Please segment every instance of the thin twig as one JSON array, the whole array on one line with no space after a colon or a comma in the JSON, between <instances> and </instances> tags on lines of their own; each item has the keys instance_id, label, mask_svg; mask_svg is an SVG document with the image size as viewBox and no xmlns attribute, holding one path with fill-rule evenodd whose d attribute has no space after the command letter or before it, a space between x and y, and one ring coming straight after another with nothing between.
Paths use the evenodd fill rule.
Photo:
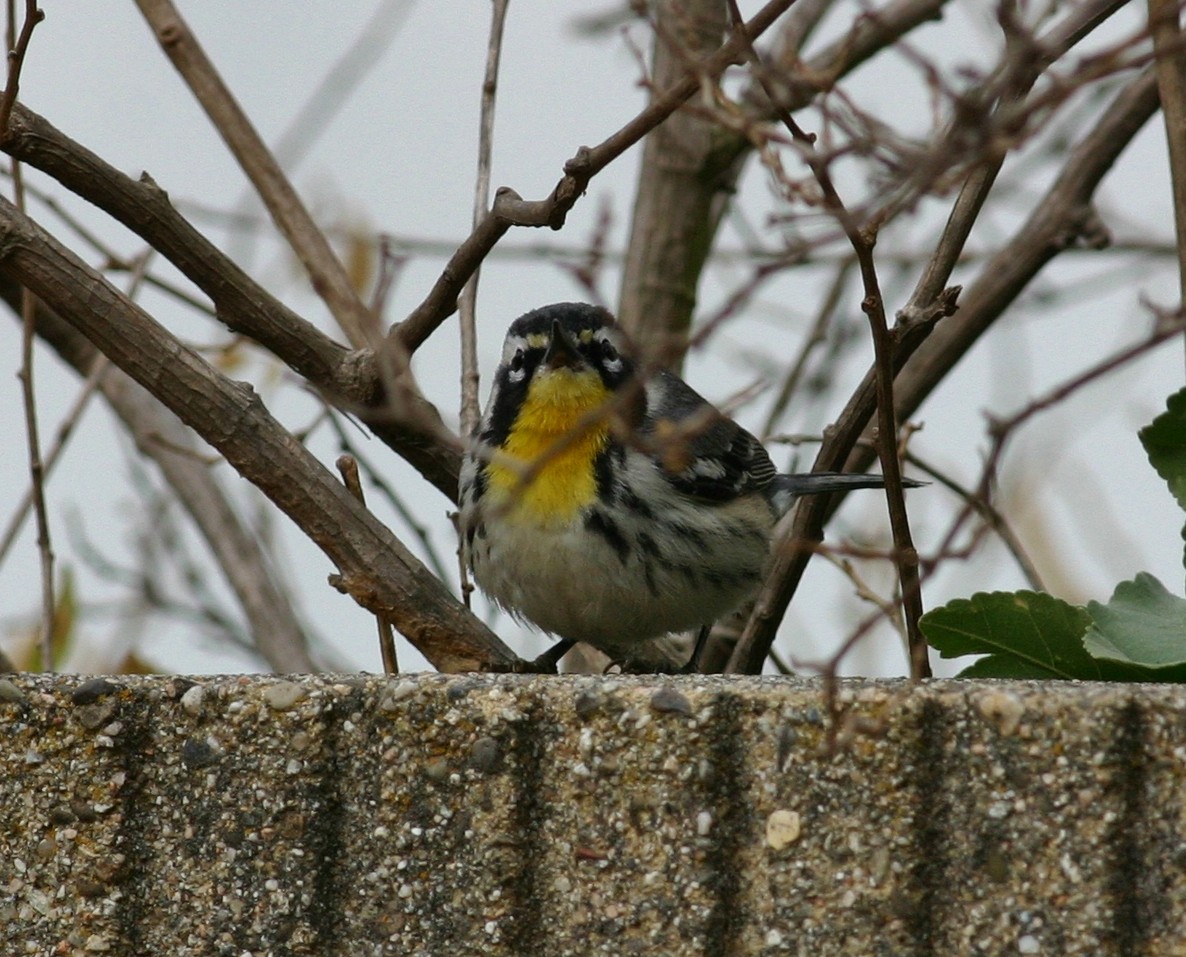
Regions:
<instances>
[{"instance_id":1,"label":"thin twig","mask_svg":"<svg viewBox=\"0 0 1186 957\"><path fill-rule=\"evenodd\" d=\"M25 17L19 37L14 40L15 24L15 11L10 0L8 15L7 39L8 55L7 80L0 102L0 141L7 135L9 121L18 96L20 75L34 28L46 17L44 11L39 9L36 0L25 0Z\"/></svg>"},{"instance_id":2,"label":"thin twig","mask_svg":"<svg viewBox=\"0 0 1186 957\"><path fill-rule=\"evenodd\" d=\"M369 487L389 504L419 544L427 565L440 580L447 581L444 563L432 538L429 527L423 522L383 474L358 448L358 443L352 442L343 424L344 417L331 407L327 407L326 421L336 437L339 449L354 459L358 464L359 470L366 473Z\"/></svg>"},{"instance_id":3,"label":"thin twig","mask_svg":"<svg viewBox=\"0 0 1186 957\"><path fill-rule=\"evenodd\" d=\"M931 676L927 646L918 627L922 604L918 573L918 556L913 544L905 503L897 445L898 430L893 393L895 340L890 333L872 251L876 240L876 230L872 224L860 224L848 210L834 185L828 165L815 150L815 138L802 130L787 109L778 106L775 91L768 84L768 71L747 33L736 0L728 0L734 32L741 37L757 78L777 110L779 118L802 148L804 158L820 186L825 207L843 227L856 256L865 294L861 307L869 319L874 346L880 464L886 483L886 497L901 585L903 607L911 665L911 675L916 680Z\"/></svg>"},{"instance_id":4,"label":"thin twig","mask_svg":"<svg viewBox=\"0 0 1186 957\"><path fill-rule=\"evenodd\" d=\"M938 319L955 315L960 287L943 287L996 171L980 179L980 171L974 172L948 222L947 237L898 320L899 337L894 363L900 370L897 392L900 419L910 415L956 362L1052 257L1070 248L1086 224L1091 196L1103 175L1156 107L1156 90L1146 74L1132 81L1105 111L1095 129L1074 148L1061 176L1022 230L986 265L960 306L960 313L926 338ZM729 664L729 671L751 672L760 670L784 612L803 575L811 550L796 543L819 540L826 516L836 507L837 498L814 497L799 503L793 523L781 534L770 575ZM821 446L814 468L864 470L875 456L856 446L874 413L877 393L872 371L857 388ZM1084 38L1120 0L1096 0L1073 10L1066 20L1039 41L1054 57ZM997 155L984 159L985 168L1000 161Z\"/></svg>"},{"instance_id":5,"label":"thin twig","mask_svg":"<svg viewBox=\"0 0 1186 957\"><path fill-rule=\"evenodd\" d=\"M41 579L42 621L39 644L42 671L54 671L53 651L55 632L56 606L54 590L54 557L44 489L46 475L39 435L33 361L33 344L35 336L35 301L32 293L26 287L21 294L22 337L20 367L18 371L26 435L30 480L30 492L35 512ZM27 0L25 18L19 39L15 39L15 11L10 3L8 12L7 45L10 50L6 85L0 103L0 137L6 135L18 92L20 73L33 29L45 14L37 8L35 0ZM15 205L23 215L25 208L25 197L21 164L15 160L10 164Z\"/></svg>"},{"instance_id":6,"label":"thin twig","mask_svg":"<svg viewBox=\"0 0 1186 957\"><path fill-rule=\"evenodd\" d=\"M1098 378L1119 368L1182 331L1186 325L1181 314L1160 317L1155 327L1146 338L1103 359L1049 391L1043 396L1030 402L1027 406L1008 418L994 422L991 429L994 441L1010 434L1036 414L1056 405Z\"/></svg>"},{"instance_id":7,"label":"thin twig","mask_svg":"<svg viewBox=\"0 0 1186 957\"><path fill-rule=\"evenodd\" d=\"M1007 154L1004 149L985 156L971 171L961 188L939 241L907 304L899 314L897 322L904 327L909 326L941 296L964 249L968 238ZM1011 84L1003 90L1002 104L998 109L1019 107L1040 73L1040 62L1047 62L1069 50L1115 11L1121 0L1093 0L1077 8L1061 23L1038 41L1037 46L1047 51L1046 58L1029 57L1016 64ZM996 72L1007 73L1004 66Z\"/></svg>"},{"instance_id":8,"label":"thin twig","mask_svg":"<svg viewBox=\"0 0 1186 957\"><path fill-rule=\"evenodd\" d=\"M546 200L525 201L513 190L503 187L496 191L494 206L452 256L427 296L389 336L397 338L413 353L454 310L462 287L492 248L512 226L562 228L569 211L586 190L591 179L671 115L700 89L703 78L717 78L743 55L744 46L737 36L731 36L717 51L699 64L696 71L650 101L638 115L601 143L591 148L582 147L565 163L563 176ZM749 37L757 37L771 26L795 0L771 0L746 24Z\"/></svg>"},{"instance_id":9,"label":"thin twig","mask_svg":"<svg viewBox=\"0 0 1186 957\"><path fill-rule=\"evenodd\" d=\"M250 651L259 653L273 671L310 673L319 667L309 653L310 638L294 613L292 597L277 568L267 560L258 537L240 520L210 465L223 459L200 454L193 444L192 433L150 393L136 385L42 303L37 304L37 335L90 383L96 380L113 413L120 419L141 454L155 463L175 500L182 506L205 542L219 570L238 601L249 627ZM152 250L134 258L127 288L130 297L145 283ZM5 301L18 303L20 293L9 288L2 290ZM52 449L46 460L47 475L57 451Z\"/></svg>"},{"instance_id":10,"label":"thin twig","mask_svg":"<svg viewBox=\"0 0 1186 957\"><path fill-rule=\"evenodd\" d=\"M246 620L254 648L273 671L310 673L326 666L324 649L315 661L309 650L313 638L295 614L292 592L283 580L283 570L268 559L260 534L241 519L212 465L223 458L204 454L197 448L192 433L155 396L132 381L118 369L109 367L98 387L140 453L155 464L172 497L183 507L207 547L229 590L234 594ZM38 304L37 336L56 351L60 358L84 377L106 358L42 302ZM5 301L19 303L19 293L10 282L0 281L0 291ZM68 533L73 523L68 516L65 523Z\"/></svg>"},{"instance_id":11,"label":"thin twig","mask_svg":"<svg viewBox=\"0 0 1186 957\"><path fill-rule=\"evenodd\" d=\"M827 328L835 314L855 261L851 256L846 256L837 267L834 278L817 312L816 317L795 361L784 377L783 382L766 418L761 434L766 437L772 432L789 404L805 374L812 353L827 341Z\"/></svg>"},{"instance_id":12,"label":"thin twig","mask_svg":"<svg viewBox=\"0 0 1186 957\"><path fill-rule=\"evenodd\" d=\"M986 528L996 534L1017 565L1029 588L1039 593L1047 590L1040 574L1008 520L992 502L980 495L978 491L967 487L945 472L908 450L904 455L905 461L947 488L967 504L971 505L982 518Z\"/></svg>"},{"instance_id":13,"label":"thin twig","mask_svg":"<svg viewBox=\"0 0 1186 957\"><path fill-rule=\"evenodd\" d=\"M54 594L54 558L44 491L45 469L40 450L33 371L33 341L35 337L35 303L32 293L25 289L22 293L21 309L22 323L21 365L18 373L24 413L30 478L37 532L37 540L41 570L42 623L41 642L41 666L43 671L54 671L53 645L56 602ZM21 177L14 164L14 184L18 201L22 201L20 186Z\"/></svg>"},{"instance_id":14,"label":"thin twig","mask_svg":"<svg viewBox=\"0 0 1186 957\"><path fill-rule=\"evenodd\" d=\"M73 404L59 423L53 443L44 456L43 465L43 477L48 478L60 456L67 446L72 435L109 364L105 357L100 357L94 364ZM0 536L0 565L4 561L34 504L35 492L31 486L14 510L4 531Z\"/></svg>"},{"instance_id":15,"label":"thin twig","mask_svg":"<svg viewBox=\"0 0 1186 957\"><path fill-rule=\"evenodd\" d=\"M488 211L491 171L495 107L503 32L509 0L493 0L485 73L482 86L478 151L478 166L474 197L473 226L477 227ZM459 301L460 317L461 377L460 432L464 439L474 434L480 416L479 401L479 375L477 358L476 305L480 266L474 270L462 290Z\"/></svg>"},{"instance_id":16,"label":"thin twig","mask_svg":"<svg viewBox=\"0 0 1186 957\"><path fill-rule=\"evenodd\" d=\"M340 261L289 181L180 14L170 0L137 0L137 4L163 49L194 94L255 188L278 228L306 270L314 288L354 347L364 347L374 338L374 318L361 301Z\"/></svg>"},{"instance_id":17,"label":"thin twig","mask_svg":"<svg viewBox=\"0 0 1186 957\"><path fill-rule=\"evenodd\" d=\"M24 412L30 479L29 493L33 502L37 531L37 542L41 574L42 619L40 647L42 671L53 671L53 645L56 602L55 601L53 576L54 556L50 534L44 488L46 473L40 452L33 373L33 350L35 305L32 295L23 289L21 301L22 330L21 363L18 376L21 386L22 407ZM15 179L19 191L19 174Z\"/></svg>"},{"instance_id":18,"label":"thin twig","mask_svg":"<svg viewBox=\"0 0 1186 957\"><path fill-rule=\"evenodd\" d=\"M369 306L376 316L382 316L399 275L410 258L406 253L393 251L393 243L390 235L381 233L378 237L378 275L374 284Z\"/></svg>"},{"instance_id":19,"label":"thin twig","mask_svg":"<svg viewBox=\"0 0 1186 957\"><path fill-rule=\"evenodd\" d=\"M394 630L391 619L387 615L380 613L376 617L381 657L385 674L390 675L400 674L394 639ZM343 454L336 459L336 466L346 487L361 505L365 506L365 495L360 479L357 461L351 455Z\"/></svg>"},{"instance_id":20,"label":"thin twig","mask_svg":"<svg viewBox=\"0 0 1186 957\"><path fill-rule=\"evenodd\" d=\"M823 559L832 565L846 577L853 587L855 597L877 608L877 613L874 617L875 621L886 620L902 635L903 627L899 606L895 597L883 597L871 586L857 570L847 550L836 550L829 548L823 548L818 551ZM887 557L882 550L867 550L868 554L861 554L859 549L857 557Z\"/></svg>"},{"instance_id":21,"label":"thin twig","mask_svg":"<svg viewBox=\"0 0 1186 957\"><path fill-rule=\"evenodd\" d=\"M956 516L934 553L923 560L923 578L930 578L944 559L963 555L954 544L961 531L975 513L982 512L983 503L990 502L1001 460L1008 442L1018 429L1036 415L1064 401L1087 385L1135 360L1170 339L1181 335L1186 323L1181 315L1159 317L1154 329L1143 339L1103 359L1027 404L1017 412L1005 419L990 420L989 429L991 444L985 459L976 493L965 500L965 505Z\"/></svg>"}]
</instances>

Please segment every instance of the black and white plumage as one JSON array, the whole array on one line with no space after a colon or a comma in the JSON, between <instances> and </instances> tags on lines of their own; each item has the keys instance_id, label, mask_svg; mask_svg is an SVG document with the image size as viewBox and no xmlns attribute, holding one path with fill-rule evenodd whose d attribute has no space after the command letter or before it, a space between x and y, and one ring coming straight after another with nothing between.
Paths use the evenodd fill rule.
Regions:
<instances>
[{"instance_id":1,"label":"black and white plumage","mask_svg":"<svg viewBox=\"0 0 1186 957\"><path fill-rule=\"evenodd\" d=\"M587 642L618 660L664 658L670 651L665 635L705 626L733 610L755 591L766 565L772 527L796 495L882 484L879 476L826 474L780 475L760 442L670 372L660 371L641 381L608 312L586 304L562 303L529 312L510 325L489 402L462 469L460 522L463 551L478 584L498 605L562 639Z\"/></svg>"}]
</instances>

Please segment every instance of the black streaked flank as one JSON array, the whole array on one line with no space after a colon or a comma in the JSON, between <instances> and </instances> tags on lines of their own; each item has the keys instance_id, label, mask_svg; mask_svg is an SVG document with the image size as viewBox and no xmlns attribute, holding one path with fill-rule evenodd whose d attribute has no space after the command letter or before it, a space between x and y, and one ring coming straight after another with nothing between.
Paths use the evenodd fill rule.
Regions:
<instances>
[{"instance_id":1,"label":"black streaked flank","mask_svg":"<svg viewBox=\"0 0 1186 957\"><path fill-rule=\"evenodd\" d=\"M643 519L652 519L656 517L652 508L628 485L623 485L619 492L618 498L623 505Z\"/></svg>"},{"instance_id":2,"label":"black streaked flank","mask_svg":"<svg viewBox=\"0 0 1186 957\"><path fill-rule=\"evenodd\" d=\"M621 561L625 564L630 554L630 548L623 534L615 522L598 509L594 509L589 515L585 522L586 528L602 536L617 553Z\"/></svg>"},{"instance_id":3,"label":"black streaked flank","mask_svg":"<svg viewBox=\"0 0 1186 957\"><path fill-rule=\"evenodd\" d=\"M654 568L653 563L647 562L643 564L645 582L649 591L653 596L658 597L660 593L654 574Z\"/></svg>"},{"instance_id":4,"label":"black streaked flank","mask_svg":"<svg viewBox=\"0 0 1186 957\"><path fill-rule=\"evenodd\" d=\"M658 558L662 558L662 551L651 535L646 532L639 532L636 537L639 547L649 556Z\"/></svg>"},{"instance_id":5,"label":"black streaked flank","mask_svg":"<svg viewBox=\"0 0 1186 957\"><path fill-rule=\"evenodd\" d=\"M663 521L663 525L667 534L678 540L685 540L689 541L698 548L703 548L708 544L704 535L699 529L684 523Z\"/></svg>"},{"instance_id":6,"label":"black streaked flank","mask_svg":"<svg viewBox=\"0 0 1186 957\"><path fill-rule=\"evenodd\" d=\"M732 589L748 583L755 583L760 579L761 569L757 567L742 568L726 570L704 570L702 573L707 583L723 589Z\"/></svg>"}]
</instances>

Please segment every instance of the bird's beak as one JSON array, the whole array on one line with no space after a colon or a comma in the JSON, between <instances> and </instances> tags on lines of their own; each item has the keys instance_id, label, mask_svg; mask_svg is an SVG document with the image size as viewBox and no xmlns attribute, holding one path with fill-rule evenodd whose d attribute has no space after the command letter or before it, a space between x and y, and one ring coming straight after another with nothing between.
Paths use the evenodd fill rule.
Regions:
<instances>
[{"instance_id":1,"label":"bird's beak","mask_svg":"<svg viewBox=\"0 0 1186 957\"><path fill-rule=\"evenodd\" d=\"M543 360L544 365L550 369L571 368L582 365L585 361L580 352L576 341L561 325L559 321L554 321L552 326L549 344Z\"/></svg>"}]
</instances>

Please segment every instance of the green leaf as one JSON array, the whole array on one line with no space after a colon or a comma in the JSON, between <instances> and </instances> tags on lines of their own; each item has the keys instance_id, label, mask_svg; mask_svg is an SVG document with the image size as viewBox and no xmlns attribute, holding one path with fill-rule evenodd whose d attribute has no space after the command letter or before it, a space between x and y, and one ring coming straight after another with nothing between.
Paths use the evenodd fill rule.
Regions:
<instances>
[{"instance_id":1,"label":"green leaf","mask_svg":"<svg viewBox=\"0 0 1186 957\"><path fill-rule=\"evenodd\" d=\"M1093 622L1085 634L1084 644L1087 651L1096 657L1152 669L1186 665L1186 600L1171 594L1158 579L1148 573L1139 573L1134 580L1119 583L1108 603L1090 602L1086 608Z\"/></svg>"},{"instance_id":2,"label":"green leaf","mask_svg":"<svg viewBox=\"0 0 1186 957\"><path fill-rule=\"evenodd\" d=\"M969 599L956 599L923 615L919 625L927 640L945 659L970 654L986 654L992 657L969 668L974 677L1036 677L1095 680L1102 677L1100 667L1083 648L1082 637L1091 620L1085 610L1045 594L1027 591L979 593Z\"/></svg>"},{"instance_id":3,"label":"green leaf","mask_svg":"<svg viewBox=\"0 0 1186 957\"><path fill-rule=\"evenodd\" d=\"M1167 411L1157 416L1150 424L1139 431L1138 435L1153 467L1166 482L1181 507L1186 511L1186 387L1167 399Z\"/></svg>"}]
</instances>

